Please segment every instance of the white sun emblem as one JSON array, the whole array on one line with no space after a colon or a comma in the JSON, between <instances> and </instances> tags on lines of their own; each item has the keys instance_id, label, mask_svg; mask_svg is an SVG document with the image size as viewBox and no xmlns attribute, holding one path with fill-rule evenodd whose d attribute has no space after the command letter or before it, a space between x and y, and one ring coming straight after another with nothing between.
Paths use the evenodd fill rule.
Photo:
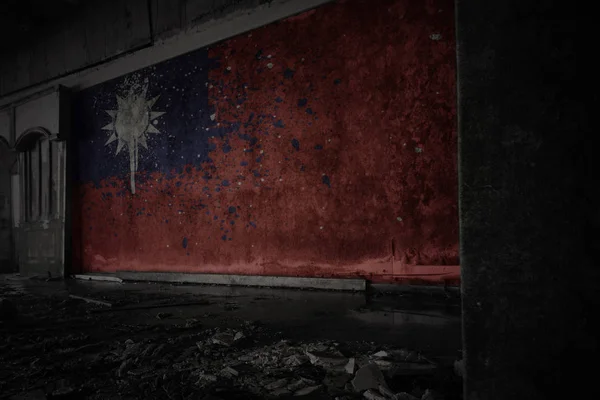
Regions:
<instances>
[{"instance_id":1,"label":"white sun emblem","mask_svg":"<svg viewBox=\"0 0 600 400\"><path fill-rule=\"evenodd\" d=\"M142 85L138 84L130 84L127 92L124 97L116 96L118 105L117 110L105 110L111 117L113 121L101 129L111 131L111 135L105 144L106 145L118 140L115 156L126 146L129 152L130 170L130 182L131 192L135 195L135 173L137 172L139 147L140 145L148 150L147 139L147 133L161 133L153 124L154 120L164 114L164 112L151 111L159 96L150 99L146 99L148 86L147 81Z\"/></svg>"}]
</instances>

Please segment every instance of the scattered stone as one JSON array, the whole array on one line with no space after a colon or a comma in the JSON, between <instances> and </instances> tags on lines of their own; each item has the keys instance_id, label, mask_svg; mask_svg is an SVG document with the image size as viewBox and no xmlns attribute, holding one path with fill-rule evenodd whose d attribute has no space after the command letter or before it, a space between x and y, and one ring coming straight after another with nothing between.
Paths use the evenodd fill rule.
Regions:
<instances>
[{"instance_id":1,"label":"scattered stone","mask_svg":"<svg viewBox=\"0 0 600 400\"><path fill-rule=\"evenodd\" d=\"M309 386L299 390L294 393L294 396L306 396L318 390L323 386L319 385L316 385L318 386Z\"/></svg>"},{"instance_id":2,"label":"scattered stone","mask_svg":"<svg viewBox=\"0 0 600 400\"><path fill-rule=\"evenodd\" d=\"M385 351L380 351L376 353L375 352L374 357L380 358L384 358L389 357L389 353L388 353Z\"/></svg>"},{"instance_id":3,"label":"scattered stone","mask_svg":"<svg viewBox=\"0 0 600 400\"><path fill-rule=\"evenodd\" d=\"M324 380L323 379L323 383L329 388L341 389L344 388L351 378L351 376L347 374L343 373L336 374L328 374Z\"/></svg>"},{"instance_id":4,"label":"scattered stone","mask_svg":"<svg viewBox=\"0 0 600 400\"><path fill-rule=\"evenodd\" d=\"M234 369L234 368L228 366L221 370L222 373L227 376L235 377L239 376L239 372Z\"/></svg>"},{"instance_id":5,"label":"scattered stone","mask_svg":"<svg viewBox=\"0 0 600 400\"><path fill-rule=\"evenodd\" d=\"M127 359L122 362L117 371L117 376L119 377L123 377L128 370L132 367L134 363L132 359Z\"/></svg>"},{"instance_id":6,"label":"scattered stone","mask_svg":"<svg viewBox=\"0 0 600 400\"><path fill-rule=\"evenodd\" d=\"M126 343L126 347L121 356L121 360L125 360L129 358L133 355L142 353L143 349L143 343L134 343L133 341L129 340L124 343Z\"/></svg>"},{"instance_id":7,"label":"scattered stone","mask_svg":"<svg viewBox=\"0 0 600 400\"><path fill-rule=\"evenodd\" d=\"M191 318L193 319L187 319L185 325L186 328L190 328L200 326L201 324L199 320Z\"/></svg>"},{"instance_id":8,"label":"scattered stone","mask_svg":"<svg viewBox=\"0 0 600 400\"><path fill-rule=\"evenodd\" d=\"M270 391L272 390L281 388L287 385L288 383L288 378L284 378L277 380L265 386L265 389Z\"/></svg>"},{"instance_id":9,"label":"scattered stone","mask_svg":"<svg viewBox=\"0 0 600 400\"><path fill-rule=\"evenodd\" d=\"M356 369L356 363L355 358L350 358L349 357L348 362L344 368L345 372L349 374L354 374L354 373Z\"/></svg>"},{"instance_id":10,"label":"scattered stone","mask_svg":"<svg viewBox=\"0 0 600 400\"><path fill-rule=\"evenodd\" d=\"M157 319L161 320L169 318L174 315L172 313L160 312L156 315Z\"/></svg>"},{"instance_id":11,"label":"scattered stone","mask_svg":"<svg viewBox=\"0 0 600 400\"><path fill-rule=\"evenodd\" d=\"M283 396L288 396L292 393L286 388L279 388L270 393L272 394L271 395L276 397Z\"/></svg>"},{"instance_id":12,"label":"scattered stone","mask_svg":"<svg viewBox=\"0 0 600 400\"><path fill-rule=\"evenodd\" d=\"M151 357L156 358L154 357L159 357L163 352L166 346L165 344L160 344L152 353Z\"/></svg>"},{"instance_id":13,"label":"scattered stone","mask_svg":"<svg viewBox=\"0 0 600 400\"><path fill-rule=\"evenodd\" d=\"M303 356L294 354L284 359L284 364L288 367L296 367L302 364L307 360L301 357Z\"/></svg>"},{"instance_id":14,"label":"scattered stone","mask_svg":"<svg viewBox=\"0 0 600 400\"><path fill-rule=\"evenodd\" d=\"M348 358L344 357L340 352L319 352L315 351L313 352L307 351L306 354L308 356L311 363L316 366L321 366L327 369L344 369L344 367L348 362Z\"/></svg>"},{"instance_id":15,"label":"scattered stone","mask_svg":"<svg viewBox=\"0 0 600 400\"><path fill-rule=\"evenodd\" d=\"M212 343L217 344L228 347L232 345L237 341L244 337L242 332L237 332L235 335L231 333L225 332L221 332L223 333L218 333L213 336L212 339Z\"/></svg>"},{"instance_id":16,"label":"scattered stone","mask_svg":"<svg viewBox=\"0 0 600 400\"><path fill-rule=\"evenodd\" d=\"M302 388L306 387L307 385L307 381L306 383L304 379L300 379L288 385L287 388L290 392L296 392Z\"/></svg>"},{"instance_id":17,"label":"scattered stone","mask_svg":"<svg viewBox=\"0 0 600 400\"><path fill-rule=\"evenodd\" d=\"M62 379L62 380L57 381L54 385L54 390L51 391L52 395L52 398L56 398L58 399L64 397L66 397L72 395L75 391L72 386L71 386L67 380Z\"/></svg>"},{"instance_id":18,"label":"scattered stone","mask_svg":"<svg viewBox=\"0 0 600 400\"><path fill-rule=\"evenodd\" d=\"M217 376L216 376L212 374L207 374L203 371L199 371L197 374L199 380L195 383L198 385L203 386L205 385L203 384L216 382L218 380Z\"/></svg>"},{"instance_id":19,"label":"scattered stone","mask_svg":"<svg viewBox=\"0 0 600 400\"><path fill-rule=\"evenodd\" d=\"M380 359L376 359L372 361L383 371L388 371L392 369L396 364L393 362L388 360Z\"/></svg>"},{"instance_id":20,"label":"scattered stone","mask_svg":"<svg viewBox=\"0 0 600 400\"><path fill-rule=\"evenodd\" d=\"M380 393L389 398L392 398L396 395L385 385L379 385L379 389L378 387Z\"/></svg>"},{"instance_id":21,"label":"scattered stone","mask_svg":"<svg viewBox=\"0 0 600 400\"><path fill-rule=\"evenodd\" d=\"M153 353L157 346L156 344L148 344L144 350L142 351L140 355L143 357L146 357Z\"/></svg>"},{"instance_id":22,"label":"scattered stone","mask_svg":"<svg viewBox=\"0 0 600 400\"><path fill-rule=\"evenodd\" d=\"M369 389L363 393L363 397L364 397L369 400L387 400L386 398L376 391L371 389Z\"/></svg>"},{"instance_id":23,"label":"scattered stone","mask_svg":"<svg viewBox=\"0 0 600 400\"><path fill-rule=\"evenodd\" d=\"M358 392L362 392L371 389L379 389L380 385L387 387L384 376L381 371L376 364L368 364L357 371L355 376L352 382L354 389Z\"/></svg>"}]
</instances>

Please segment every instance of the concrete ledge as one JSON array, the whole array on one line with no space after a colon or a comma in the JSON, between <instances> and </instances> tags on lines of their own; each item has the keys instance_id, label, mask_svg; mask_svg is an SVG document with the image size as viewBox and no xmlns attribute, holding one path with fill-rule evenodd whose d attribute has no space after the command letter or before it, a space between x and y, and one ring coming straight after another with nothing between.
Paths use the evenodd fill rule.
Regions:
<instances>
[{"instance_id":1,"label":"concrete ledge","mask_svg":"<svg viewBox=\"0 0 600 400\"><path fill-rule=\"evenodd\" d=\"M188 283L212 285L247 286L310 289L345 291L366 291L366 281L362 279L315 278L274 276L251 276L241 275L207 274L171 273L159 272L138 272L120 271L115 274L120 278L126 281L142 281L157 282Z\"/></svg>"},{"instance_id":2,"label":"concrete ledge","mask_svg":"<svg viewBox=\"0 0 600 400\"><path fill-rule=\"evenodd\" d=\"M368 288L369 291L374 293L393 294L418 294L422 293L431 294L443 294L460 296L460 287L456 286L432 285L421 285L399 284L390 284L380 283L378 284L370 284Z\"/></svg>"},{"instance_id":3,"label":"concrete ledge","mask_svg":"<svg viewBox=\"0 0 600 400\"><path fill-rule=\"evenodd\" d=\"M86 274L77 274L72 276L74 279L81 280L103 281L121 283L124 281L122 279L113 275L108 275Z\"/></svg>"}]
</instances>

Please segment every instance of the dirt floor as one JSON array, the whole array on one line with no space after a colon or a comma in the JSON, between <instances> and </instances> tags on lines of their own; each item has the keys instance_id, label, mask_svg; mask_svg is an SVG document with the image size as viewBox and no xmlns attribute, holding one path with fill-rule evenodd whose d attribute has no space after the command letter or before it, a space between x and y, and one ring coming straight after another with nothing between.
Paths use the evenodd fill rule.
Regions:
<instances>
[{"instance_id":1,"label":"dirt floor","mask_svg":"<svg viewBox=\"0 0 600 400\"><path fill-rule=\"evenodd\" d=\"M0 399L260 399L301 397L307 399L461 399L461 381L455 371L455 361L460 358L460 311L458 298L443 292L382 294L374 295L288 290L130 283L32 280L14 275L0 276Z\"/></svg>"}]
</instances>

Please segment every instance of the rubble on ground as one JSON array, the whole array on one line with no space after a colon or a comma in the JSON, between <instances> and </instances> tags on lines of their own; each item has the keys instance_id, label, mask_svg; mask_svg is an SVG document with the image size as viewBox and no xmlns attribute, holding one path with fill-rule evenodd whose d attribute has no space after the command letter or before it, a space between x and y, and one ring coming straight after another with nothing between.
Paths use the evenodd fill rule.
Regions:
<instances>
[{"instance_id":1,"label":"rubble on ground","mask_svg":"<svg viewBox=\"0 0 600 400\"><path fill-rule=\"evenodd\" d=\"M201 317L170 326L112 325L109 313L93 314L88 312L90 307L104 307L104 305L78 301L52 299L51 306L58 310L52 321L56 329L33 330L4 328L5 342L0 345L0 362L6 371L0 372L0 392L11 398L69 398L104 399L110 398L179 399L269 399L297 397L309 399L440 400L445 398L428 387L415 387L415 379L432 376L439 372L439 366L418 352L389 346L378 346L372 343L339 343L332 341L289 341L278 332L253 322L241 322L234 327L203 328ZM66 307L71 307L69 324L61 326L61 312ZM152 320L169 318L171 314L153 314ZM89 327L87 333L78 332L78 324ZM104 329L102 336L93 334L99 325ZM1 303L10 312L11 302ZM37 318L45 317L41 311Z\"/></svg>"}]
</instances>

